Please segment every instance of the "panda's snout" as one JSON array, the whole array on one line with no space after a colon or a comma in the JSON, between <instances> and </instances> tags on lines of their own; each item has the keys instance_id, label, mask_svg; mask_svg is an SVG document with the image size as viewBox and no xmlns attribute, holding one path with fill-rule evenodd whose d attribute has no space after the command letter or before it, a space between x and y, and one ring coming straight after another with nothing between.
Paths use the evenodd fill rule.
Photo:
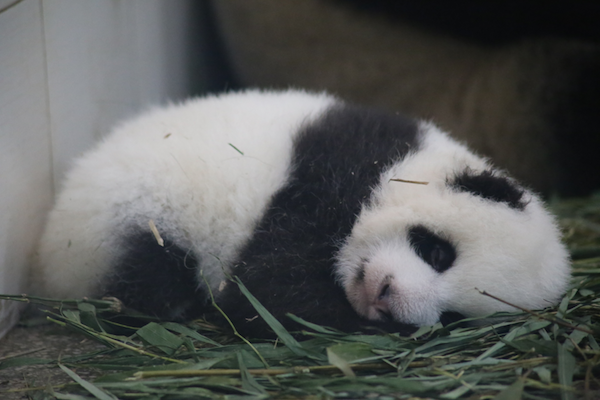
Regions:
<instances>
[{"instance_id":1,"label":"panda's snout","mask_svg":"<svg viewBox=\"0 0 600 400\"><path fill-rule=\"evenodd\" d=\"M358 314L368 319L391 322L395 321L403 323L418 325L429 325L437 322L441 311L445 291L438 285L440 278L444 276L433 268L417 255L412 247L397 241L392 241L376 244L367 256L361 257L353 262L353 272L349 277L345 288L348 299Z\"/></svg>"},{"instance_id":2,"label":"panda's snout","mask_svg":"<svg viewBox=\"0 0 600 400\"><path fill-rule=\"evenodd\" d=\"M380 290L379 294L375 300L374 307L382 320L391 321L393 320L390 304L391 300L391 289L389 283L385 283Z\"/></svg>"},{"instance_id":3,"label":"panda's snout","mask_svg":"<svg viewBox=\"0 0 600 400\"><path fill-rule=\"evenodd\" d=\"M357 277L353 280L352 285L347 293L350 301L357 312L368 319L391 321L395 320L393 311L394 307L394 298L395 292L393 279L392 275L384 275L368 273L371 268L361 268Z\"/></svg>"}]
</instances>

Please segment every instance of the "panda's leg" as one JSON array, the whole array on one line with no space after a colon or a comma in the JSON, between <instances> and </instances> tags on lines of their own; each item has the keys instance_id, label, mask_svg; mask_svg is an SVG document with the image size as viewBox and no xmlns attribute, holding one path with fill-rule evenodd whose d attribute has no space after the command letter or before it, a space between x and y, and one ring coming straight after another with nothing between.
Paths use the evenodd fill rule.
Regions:
<instances>
[{"instance_id":1,"label":"panda's leg","mask_svg":"<svg viewBox=\"0 0 600 400\"><path fill-rule=\"evenodd\" d=\"M167 237L163 237L165 246L160 245L151 231L137 231L127 234L123 240L127 249L119 258L103 283L103 296L117 297L127 307L148 315L154 316L166 320L189 320L202 314L208 296L204 284L199 284L197 271L199 261L190 250L179 246Z\"/></svg>"}]
</instances>

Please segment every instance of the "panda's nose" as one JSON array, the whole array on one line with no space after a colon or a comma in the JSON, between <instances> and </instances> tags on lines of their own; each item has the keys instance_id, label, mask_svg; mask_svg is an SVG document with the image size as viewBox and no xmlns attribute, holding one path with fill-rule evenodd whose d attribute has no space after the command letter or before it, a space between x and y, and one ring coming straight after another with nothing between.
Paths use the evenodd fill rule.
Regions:
<instances>
[{"instance_id":1,"label":"panda's nose","mask_svg":"<svg viewBox=\"0 0 600 400\"><path fill-rule=\"evenodd\" d=\"M390 298L391 290L389 284L384 284L381 289L379 294L375 301L375 308L383 320L388 321L392 321L393 319L392 315L390 311L390 303L391 299Z\"/></svg>"}]
</instances>

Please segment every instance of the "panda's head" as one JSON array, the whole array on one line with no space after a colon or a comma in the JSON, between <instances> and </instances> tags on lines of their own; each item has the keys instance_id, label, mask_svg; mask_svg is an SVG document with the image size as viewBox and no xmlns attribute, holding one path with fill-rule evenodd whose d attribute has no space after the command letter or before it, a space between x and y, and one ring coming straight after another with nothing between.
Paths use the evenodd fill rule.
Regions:
<instances>
[{"instance_id":1,"label":"panda's head","mask_svg":"<svg viewBox=\"0 0 600 400\"><path fill-rule=\"evenodd\" d=\"M456 312L466 316L483 316L498 311L515 311L512 307L484 295L479 291L485 291L518 306L537 309L554 304L565 290L570 276L569 259L553 217L546 211L540 199L500 171L495 170L484 160L450 139L431 125L423 124L421 128L422 138L420 148L386 170L368 205L364 205L351 233L337 254L336 274L351 304L360 315L372 320L392 320L419 325L433 324L446 312Z\"/></svg>"}]
</instances>

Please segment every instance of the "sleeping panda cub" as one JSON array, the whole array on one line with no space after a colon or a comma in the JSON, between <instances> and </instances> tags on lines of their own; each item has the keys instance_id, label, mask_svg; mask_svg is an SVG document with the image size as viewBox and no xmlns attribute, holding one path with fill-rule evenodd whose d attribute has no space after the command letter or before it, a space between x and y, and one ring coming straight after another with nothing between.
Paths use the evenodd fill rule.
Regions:
<instances>
[{"instance_id":1,"label":"sleeping panda cub","mask_svg":"<svg viewBox=\"0 0 600 400\"><path fill-rule=\"evenodd\" d=\"M535 309L555 304L566 288L570 274L568 257L554 219L534 194L429 123L346 103L328 95L291 91L276 92L252 90L197 99L157 109L121 125L75 163L50 214L34 267L34 290L36 294L61 298L114 296L128 307L165 319L185 320L213 312L209 292L242 334L260 337L273 335L240 290L226 276L237 276L265 307L289 329L300 328L284 314L288 312L315 323L353 332L372 327L404 333L451 316L481 316L513 308L479 293L484 290L519 306Z\"/></svg>"}]
</instances>

